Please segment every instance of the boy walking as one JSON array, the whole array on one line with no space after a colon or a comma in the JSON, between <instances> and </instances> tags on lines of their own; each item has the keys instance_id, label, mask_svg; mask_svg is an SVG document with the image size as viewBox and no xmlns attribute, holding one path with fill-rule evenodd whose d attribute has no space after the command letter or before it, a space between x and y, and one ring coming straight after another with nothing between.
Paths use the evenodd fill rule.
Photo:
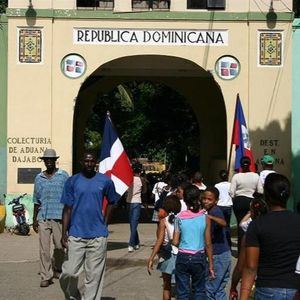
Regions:
<instances>
[{"instance_id":1,"label":"boy walking","mask_svg":"<svg viewBox=\"0 0 300 300\"><path fill-rule=\"evenodd\" d=\"M211 220L211 230L213 250L213 260L215 275L215 279L210 279L207 275L206 284L206 296L208 300L227 300L225 288L230 277L231 259L231 253L226 236L226 231L225 229L227 225L223 214L221 210L217 205L218 200L219 196L219 192L217 188L213 187L208 187L204 192L202 196L202 203L208 214L208 216Z\"/></svg>"}]
</instances>

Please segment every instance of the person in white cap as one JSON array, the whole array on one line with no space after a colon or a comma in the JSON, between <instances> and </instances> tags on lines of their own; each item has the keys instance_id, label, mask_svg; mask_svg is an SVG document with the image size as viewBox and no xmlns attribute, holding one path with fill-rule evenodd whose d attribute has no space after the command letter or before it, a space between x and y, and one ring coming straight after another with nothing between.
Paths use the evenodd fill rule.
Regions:
<instances>
[{"instance_id":1,"label":"person in white cap","mask_svg":"<svg viewBox=\"0 0 300 300\"><path fill-rule=\"evenodd\" d=\"M42 157L40 157L44 162L46 169L37 175L35 179L33 198L34 206L33 227L34 231L39 233L40 274L41 278L40 287L47 287L52 283L52 279L59 277L64 257L64 251L60 241L62 232L62 226L61 222L63 206L60 202L61 197L65 183L69 176L67 172L56 167L56 162L59 157L54 149L46 149ZM53 258L51 258L51 238L52 238L54 246Z\"/></svg>"}]
</instances>

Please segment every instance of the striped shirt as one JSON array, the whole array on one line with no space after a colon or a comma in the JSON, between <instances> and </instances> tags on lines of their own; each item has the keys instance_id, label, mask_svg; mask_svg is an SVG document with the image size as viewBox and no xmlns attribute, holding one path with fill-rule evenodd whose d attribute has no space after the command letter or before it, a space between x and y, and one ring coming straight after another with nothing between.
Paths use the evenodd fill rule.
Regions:
<instances>
[{"instance_id":1,"label":"striped shirt","mask_svg":"<svg viewBox=\"0 0 300 300\"><path fill-rule=\"evenodd\" d=\"M62 219L62 211L64 205L60 203L61 196L63 191L64 185L69 176L67 172L63 170L58 169L54 175L49 178L42 172L37 175L35 179L34 186L33 200L34 204L40 205L37 218L40 222L42 220L53 219Z\"/></svg>"}]
</instances>

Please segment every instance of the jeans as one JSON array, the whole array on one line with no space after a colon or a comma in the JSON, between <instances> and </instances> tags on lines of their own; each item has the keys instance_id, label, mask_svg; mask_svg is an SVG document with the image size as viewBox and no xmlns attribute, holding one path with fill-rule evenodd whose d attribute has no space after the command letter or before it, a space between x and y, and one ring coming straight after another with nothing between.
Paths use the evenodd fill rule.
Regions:
<instances>
[{"instance_id":1,"label":"jeans","mask_svg":"<svg viewBox=\"0 0 300 300\"><path fill-rule=\"evenodd\" d=\"M293 300L297 290L297 289L276 288L270 288L260 287L256 287L254 298L256 300L270 300L268 299L277 300Z\"/></svg>"},{"instance_id":2,"label":"jeans","mask_svg":"<svg viewBox=\"0 0 300 300\"><path fill-rule=\"evenodd\" d=\"M206 287L206 292L207 300L227 300L225 288L230 278L231 260L231 251L227 251L223 253L218 255L213 255L213 260L214 270L216 278L212 280L209 279L208 272L207 273L206 282L205 289Z\"/></svg>"},{"instance_id":3,"label":"jeans","mask_svg":"<svg viewBox=\"0 0 300 300\"><path fill-rule=\"evenodd\" d=\"M175 270L177 300L190 300L190 281L192 284L192 290L195 296L191 299L198 300L206 300L205 291L205 272L207 263L206 260L206 254L199 252L193 255L179 252L177 255Z\"/></svg>"},{"instance_id":4,"label":"jeans","mask_svg":"<svg viewBox=\"0 0 300 300\"><path fill-rule=\"evenodd\" d=\"M231 244L230 224L232 211L232 206L218 206L222 211L227 225L225 229L226 238L231 249L232 242Z\"/></svg>"},{"instance_id":5,"label":"jeans","mask_svg":"<svg viewBox=\"0 0 300 300\"><path fill-rule=\"evenodd\" d=\"M133 246L132 247L136 246L140 244L139 237L137 229L141 212L141 203L130 203L128 204L129 212L129 217L130 229L130 233L129 246Z\"/></svg>"}]
</instances>

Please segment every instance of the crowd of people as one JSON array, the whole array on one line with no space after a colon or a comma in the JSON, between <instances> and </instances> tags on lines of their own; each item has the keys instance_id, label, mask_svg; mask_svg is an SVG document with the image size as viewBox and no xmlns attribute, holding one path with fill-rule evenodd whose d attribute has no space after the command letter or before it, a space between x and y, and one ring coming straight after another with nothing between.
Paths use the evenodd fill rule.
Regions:
<instances>
[{"instance_id":1,"label":"crowd of people","mask_svg":"<svg viewBox=\"0 0 300 300\"><path fill-rule=\"evenodd\" d=\"M231 274L232 243L230 223L232 210L237 220L238 230L238 260L231 276L230 299L250 299L255 288L254 296L256 300L273 299L299 300L300 277L300 215L287 210L287 202L290 196L290 182L284 175L276 173L273 169L274 159L267 155L262 158L263 171L259 174L250 171L251 160L246 156L241 159L241 172L235 174L229 182L227 170L221 170L219 183L206 186L200 172L189 174L181 173L176 175L164 172L161 179L154 183L151 192L154 202L153 222L158 223L155 231L156 241L146 266L150 275L157 258L157 267L162 273L164 300L170 300L172 282L176 283L176 299L181 300L195 299L227 299L226 290ZM41 287L49 287L54 277L58 278L66 299L101 299L105 266L108 230L107 223L112 207L118 203L119 199L112 180L105 175L96 172L97 156L91 152L85 152L82 158L82 171L70 177L65 171L55 167L58 157L54 149L47 149L41 158L44 162L46 169L36 176L33 196L34 206L33 229L39 233ZM149 180L143 175L141 165L135 164L133 168L134 174L133 183L126 195L130 227L130 235L128 243L128 252L134 252L140 248L138 227L142 206L147 207L149 195ZM83 267L85 271L85 293L81 295L76 284ZM51 237L54 245L54 254L51 258ZM108 202L108 207L104 209L104 197Z\"/></svg>"},{"instance_id":2,"label":"crowd of people","mask_svg":"<svg viewBox=\"0 0 300 300\"><path fill-rule=\"evenodd\" d=\"M261 300L270 299L291 300L300 299L300 277L299 273L300 259L300 215L287 209L287 204L291 191L290 182L284 175L276 173L273 168L275 158L266 154L262 159L263 170L259 174L250 171L251 160L248 156L241 159L241 172L234 174L230 182L228 180L228 173L225 169L220 171L220 181L213 186L205 186L201 174L197 171L192 178L181 174L177 176L177 188L170 190L171 180L170 175L166 173L162 182L156 184L152 190L155 197L158 221L157 239L147 265L149 275L152 271L155 257L158 257L158 270L162 271L163 285L163 300L171 299L171 282L174 275L176 283L176 299L182 300L193 299L228 299L226 295L226 287L230 279L231 269L232 243L230 233L230 224L232 209L237 220L238 232L238 259L232 274L229 299L254 299ZM168 191L166 195L162 195L164 190ZM241 287L238 292L238 283Z\"/></svg>"}]
</instances>

